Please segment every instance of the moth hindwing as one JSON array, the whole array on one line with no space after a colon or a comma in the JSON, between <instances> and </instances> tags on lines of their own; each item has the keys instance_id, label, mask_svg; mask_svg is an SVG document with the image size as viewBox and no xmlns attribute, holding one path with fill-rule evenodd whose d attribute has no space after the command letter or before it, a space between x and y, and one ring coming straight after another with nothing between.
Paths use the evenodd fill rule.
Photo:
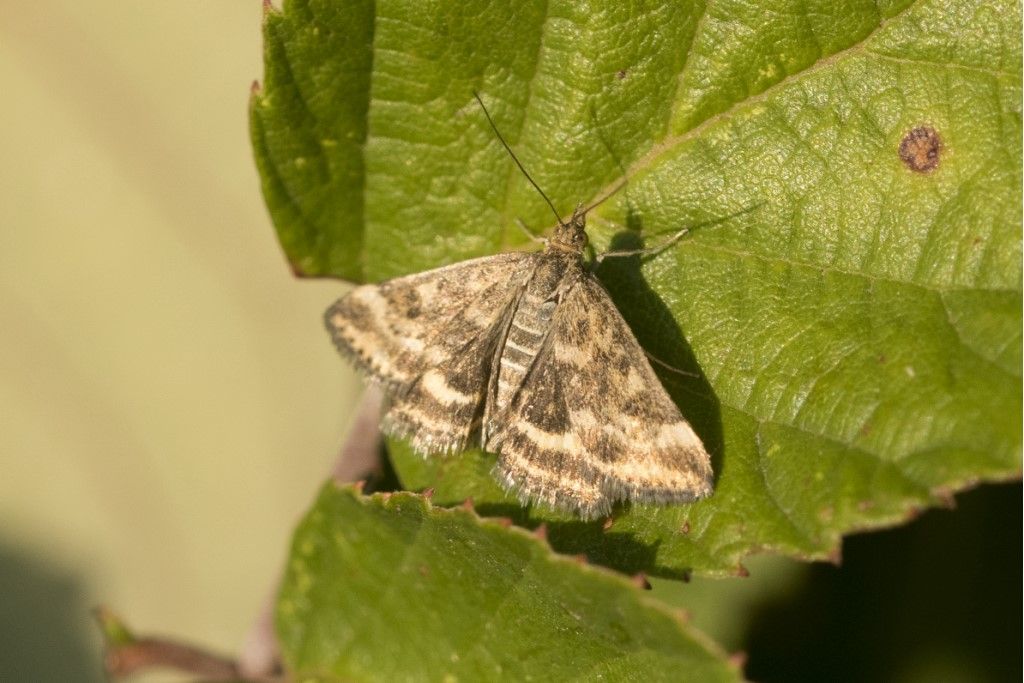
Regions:
<instances>
[{"instance_id":1,"label":"moth hindwing","mask_svg":"<svg viewBox=\"0 0 1024 683\"><path fill-rule=\"evenodd\" d=\"M542 253L504 253L356 288L326 311L326 324L338 348L384 390L388 400L382 426L387 433L406 438L422 454L457 451L475 445L497 454L495 477L524 502L537 502L592 518L605 514L616 500L664 503L692 501L710 494L712 486L710 459L700 440L663 388L639 344L600 283L584 265L585 212L577 209L569 223L560 223Z\"/></svg>"}]
</instances>

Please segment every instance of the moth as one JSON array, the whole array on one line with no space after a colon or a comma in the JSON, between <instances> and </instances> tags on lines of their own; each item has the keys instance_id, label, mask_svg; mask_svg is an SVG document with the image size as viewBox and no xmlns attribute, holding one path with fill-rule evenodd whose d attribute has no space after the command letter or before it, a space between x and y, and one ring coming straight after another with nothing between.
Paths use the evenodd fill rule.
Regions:
<instances>
[{"instance_id":1,"label":"moth","mask_svg":"<svg viewBox=\"0 0 1024 683\"><path fill-rule=\"evenodd\" d=\"M636 338L585 260L587 210L578 206L568 221L559 220L543 251L501 253L356 288L329 308L324 320L337 348L383 390L387 401L381 427L387 434L407 439L423 455L457 452L476 445L498 456L493 475L524 503L539 503L589 519L608 514L614 502L659 503L689 502L706 496L712 491L713 475L708 452L661 384ZM539 190L498 132L499 138L532 184Z\"/></svg>"}]
</instances>

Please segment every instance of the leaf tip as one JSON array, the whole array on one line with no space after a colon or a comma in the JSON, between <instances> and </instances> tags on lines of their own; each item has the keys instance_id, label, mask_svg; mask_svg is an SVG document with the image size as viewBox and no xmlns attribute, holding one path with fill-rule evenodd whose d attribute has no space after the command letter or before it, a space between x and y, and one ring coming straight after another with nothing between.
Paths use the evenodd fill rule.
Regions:
<instances>
[{"instance_id":1,"label":"leaf tip","mask_svg":"<svg viewBox=\"0 0 1024 683\"><path fill-rule=\"evenodd\" d=\"M358 480L351 484L352 489L358 494L362 494L367 480Z\"/></svg>"},{"instance_id":2,"label":"leaf tip","mask_svg":"<svg viewBox=\"0 0 1024 683\"><path fill-rule=\"evenodd\" d=\"M831 550L830 550L827 556L827 561L832 564L839 567L842 563L842 548L840 544L838 544Z\"/></svg>"},{"instance_id":3,"label":"leaf tip","mask_svg":"<svg viewBox=\"0 0 1024 683\"><path fill-rule=\"evenodd\" d=\"M747 665L748 656L745 651L738 651L728 656L728 663L737 669L741 670Z\"/></svg>"},{"instance_id":4,"label":"leaf tip","mask_svg":"<svg viewBox=\"0 0 1024 683\"><path fill-rule=\"evenodd\" d=\"M310 271L297 261L287 257L287 264L293 275L298 278L305 278L310 276Z\"/></svg>"},{"instance_id":5,"label":"leaf tip","mask_svg":"<svg viewBox=\"0 0 1024 683\"><path fill-rule=\"evenodd\" d=\"M686 535L690 534L690 524L688 520L684 521L679 530L681 534Z\"/></svg>"},{"instance_id":6,"label":"leaf tip","mask_svg":"<svg viewBox=\"0 0 1024 683\"><path fill-rule=\"evenodd\" d=\"M262 91L262 87L258 79L254 79L250 86L250 97L256 97L260 95Z\"/></svg>"},{"instance_id":7,"label":"leaf tip","mask_svg":"<svg viewBox=\"0 0 1024 683\"><path fill-rule=\"evenodd\" d=\"M461 505L462 509L472 512L475 508L473 498L468 496Z\"/></svg>"},{"instance_id":8,"label":"leaf tip","mask_svg":"<svg viewBox=\"0 0 1024 683\"><path fill-rule=\"evenodd\" d=\"M914 520L918 518L922 513L922 508L917 505L912 505L906 509L905 514L905 520L909 522Z\"/></svg>"},{"instance_id":9,"label":"leaf tip","mask_svg":"<svg viewBox=\"0 0 1024 683\"><path fill-rule=\"evenodd\" d=\"M939 506L946 509L951 510L955 509L957 505L953 491L947 488L937 488L932 492Z\"/></svg>"},{"instance_id":10,"label":"leaf tip","mask_svg":"<svg viewBox=\"0 0 1024 683\"><path fill-rule=\"evenodd\" d=\"M749 570L742 564L737 564L734 570L734 575L741 578L749 578L750 574Z\"/></svg>"},{"instance_id":11,"label":"leaf tip","mask_svg":"<svg viewBox=\"0 0 1024 683\"><path fill-rule=\"evenodd\" d=\"M436 490L432 487L428 487L422 491L421 496L426 500L431 500Z\"/></svg>"},{"instance_id":12,"label":"leaf tip","mask_svg":"<svg viewBox=\"0 0 1024 683\"><path fill-rule=\"evenodd\" d=\"M609 517L605 519L602 525L602 531L607 531L613 527L614 521L613 517L609 516Z\"/></svg>"},{"instance_id":13,"label":"leaf tip","mask_svg":"<svg viewBox=\"0 0 1024 683\"><path fill-rule=\"evenodd\" d=\"M643 572L638 572L631 577L632 583L642 590L652 590L652 586L645 576Z\"/></svg>"},{"instance_id":14,"label":"leaf tip","mask_svg":"<svg viewBox=\"0 0 1024 683\"><path fill-rule=\"evenodd\" d=\"M534 529L532 533L538 539L542 541L546 542L548 538L548 531L546 523L542 522L539 526Z\"/></svg>"},{"instance_id":15,"label":"leaf tip","mask_svg":"<svg viewBox=\"0 0 1024 683\"><path fill-rule=\"evenodd\" d=\"M100 628L105 642L108 647L113 647L127 645L134 643L136 639L120 617L104 605L98 605L93 610L93 616Z\"/></svg>"},{"instance_id":16,"label":"leaf tip","mask_svg":"<svg viewBox=\"0 0 1024 683\"><path fill-rule=\"evenodd\" d=\"M589 563L587 555L582 553L571 556L572 560L576 562L577 564L582 565L586 565Z\"/></svg>"}]
</instances>

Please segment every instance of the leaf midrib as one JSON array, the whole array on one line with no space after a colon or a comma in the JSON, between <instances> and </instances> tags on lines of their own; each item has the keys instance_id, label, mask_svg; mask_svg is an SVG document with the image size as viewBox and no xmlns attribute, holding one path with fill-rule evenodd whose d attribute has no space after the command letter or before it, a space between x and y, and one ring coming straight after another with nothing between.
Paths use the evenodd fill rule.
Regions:
<instances>
[{"instance_id":1,"label":"leaf midrib","mask_svg":"<svg viewBox=\"0 0 1024 683\"><path fill-rule=\"evenodd\" d=\"M723 120L729 119L741 109L753 106L768 99L772 95L786 86L815 73L851 54L862 52L873 54L864 47L878 32L918 5L923 0L915 0L887 19L880 21L878 25L861 40L844 49L820 58L810 65L786 76L757 94L735 102L726 109L709 117L682 133L665 138L654 145L647 153L628 168L625 175L626 179L632 178L653 166L656 159L676 147L697 137L706 129ZM596 196L603 196L623 179L618 177L614 182L599 191ZM696 34L690 46L691 52L696 41ZM688 53L686 61L690 58Z\"/></svg>"}]
</instances>

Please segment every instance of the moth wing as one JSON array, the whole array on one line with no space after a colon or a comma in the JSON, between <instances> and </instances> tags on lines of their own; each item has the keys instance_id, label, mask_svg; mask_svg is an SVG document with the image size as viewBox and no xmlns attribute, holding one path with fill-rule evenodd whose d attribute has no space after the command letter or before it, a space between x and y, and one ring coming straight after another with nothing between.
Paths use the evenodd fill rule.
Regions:
<instances>
[{"instance_id":1,"label":"moth wing","mask_svg":"<svg viewBox=\"0 0 1024 683\"><path fill-rule=\"evenodd\" d=\"M708 453L661 384L634 335L599 282L587 274L564 297L555 310L551 330L493 440L499 452L498 471L505 484L525 497L559 508L573 509L586 518L606 513L614 501L626 499L641 503L687 502L706 496L712 491L713 476Z\"/></svg>"},{"instance_id":2,"label":"moth wing","mask_svg":"<svg viewBox=\"0 0 1024 683\"><path fill-rule=\"evenodd\" d=\"M324 319L337 347L383 388L390 402L382 424L386 432L408 438L419 452L458 450L473 440L477 431L493 356L513 303L535 264L536 254L511 252L466 261L429 271L356 288L329 308Z\"/></svg>"}]
</instances>

